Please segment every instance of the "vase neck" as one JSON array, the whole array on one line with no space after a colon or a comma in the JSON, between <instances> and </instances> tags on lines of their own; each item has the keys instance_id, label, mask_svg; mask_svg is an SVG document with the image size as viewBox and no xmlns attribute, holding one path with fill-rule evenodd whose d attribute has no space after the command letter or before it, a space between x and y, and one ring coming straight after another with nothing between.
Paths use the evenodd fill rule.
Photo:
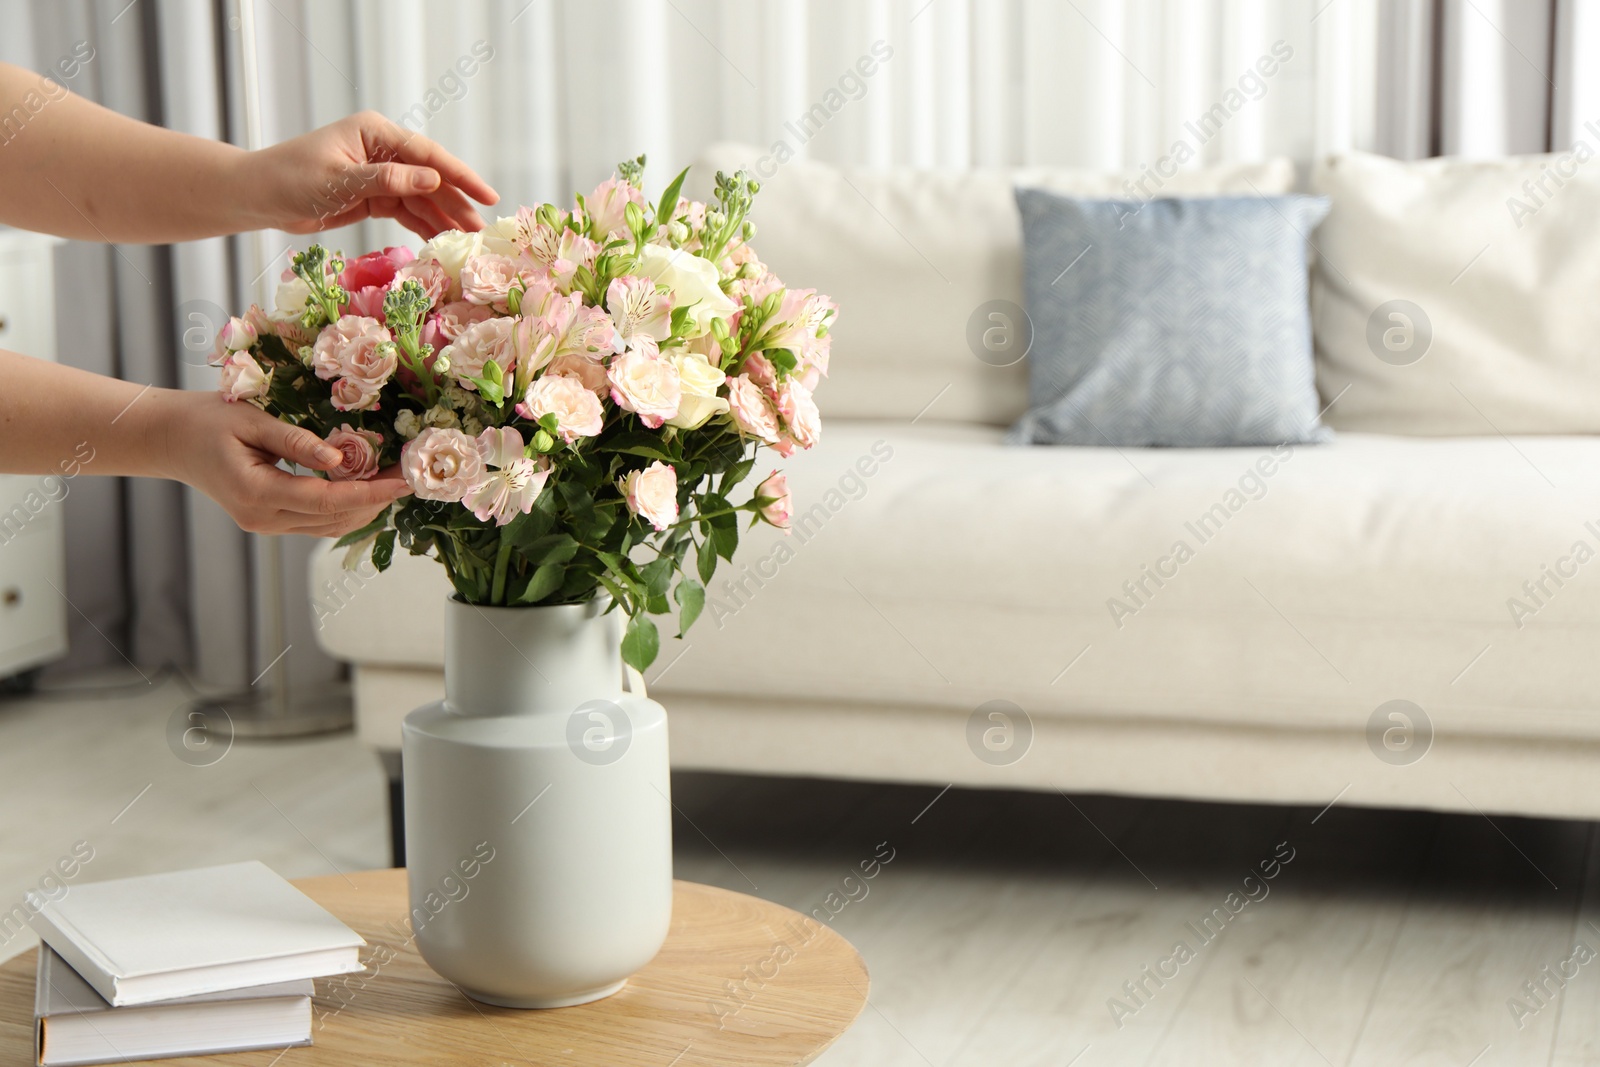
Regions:
<instances>
[{"instance_id":1,"label":"vase neck","mask_svg":"<svg viewBox=\"0 0 1600 1067\"><path fill-rule=\"evenodd\" d=\"M473 716L569 714L581 704L595 700L618 701L623 695L620 614L602 614L604 603L531 607L484 607L467 604L452 597L447 601L445 665L446 703L454 713Z\"/></svg>"}]
</instances>

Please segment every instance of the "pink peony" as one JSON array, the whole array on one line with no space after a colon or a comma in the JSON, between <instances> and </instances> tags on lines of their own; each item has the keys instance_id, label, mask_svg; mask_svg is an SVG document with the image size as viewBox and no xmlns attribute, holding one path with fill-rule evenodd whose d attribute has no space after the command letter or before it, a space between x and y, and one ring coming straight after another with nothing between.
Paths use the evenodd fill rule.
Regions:
<instances>
[{"instance_id":1,"label":"pink peony","mask_svg":"<svg viewBox=\"0 0 1600 1067\"><path fill-rule=\"evenodd\" d=\"M517 413L534 422L547 415L554 415L562 441L569 443L578 438L598 435L604 426L604 413L599 399L579 378L547 374L530 384L523 401L516 406Z\"/></svg>"},{"instance_id":2,"label":"pink peony","mask_svg":"<svg viewBox=\"0 0 1600 1067\"><path fill-rule=\"evenodd\" d=\"M418 499L452 502L458 502L483 481L486 469L484 458L475 439L458 430L428 426L402 448L400 464L403 476Z\"/></svg>"},{"instance_id":3,"label":"pink peony","mask_svg":"<svg viewBox=\"0 0 1600 1067\"><path fill-rule=\"evenodd\" d=\"M326 439L327 444L339 450L342 456L339 466L328 472L329 479L335 481L371 479L378 471L379 450L383 442L382 435L375 431L353 428L347 422L331 432Z\"/></svg>"},{"instance_id":4,"label":"pink peony","mask_svg":"<svg viewBox=\"0 0 1600 1067\"><path fill-rule=\"evenodd\" d=\"M617 482L630 511L645 518L658 531L663 531L678 521L679 514L676 473L674 468L658 460L643 470L632 470Z\"/></svg>"},{"instance_id":5,"label":"pink peony","mask_svg":"<svg viewBox=\"0 0 1600 1067\"><path fill-rule=\"evenodd\" d=\"M497 525L505 525L515 517L530 511L549 477L548 466L526 455L522 438L516 428L505 427L485 429L475 441L482 462L490 471L463 496L462 502L481 521L494 520Z\"/></svg>"},{"instance_id":6,"label":"pink peony","mask_svg":"<svg viewBox=\"0 0 1600 1067\"><path fill-rule=\"evenodd\" d=\"M755 488L755 496L761 498L771 498L771 502L760 509L759 514L764 521L787 532L790 528L793 508L791 495L785 474L775 470Z\"/></svg>"},{"instance_id":7,"label":"pink peony","mask_svg":"<svg viewBox=\"0 0 1600 1067\"><path fill-rule=\"evenodd\" d=\"M656 428L677 414L682 396L680 375L671 362L655 354L652 343L649 349L632 349L612 361L607 373L613 401L625 410L636 413L647 427Z\"/></svg>"},{"instance_id":8,"label":"pink peony","mask_svg":"<svg viewBox=\"0 0 1600 1067\"><path fill-rule=\"evenodd\" d=\"M449 361L449 372L465 390L476 391L476 386L467 381L468 377L482 377L484 369L490 361L499 365L503 375L509 377L516 360L514 335L519 319L507 317L492 317L468 326L442 353Z\"/></svg>"},{"instance_id":9,"label":"pink peony","mask_svg":"<svg viewBox=\"0 0 1600 1067\"><path fill-rule=\"evenodd\" d=\"M258 362L247 352L234 352L229 355L222 365L222 373L219 387L224 399L231 402L256 399L266 395L271 384L271 372L263 370Z\"/></svg>"},{"instance_id":10,"label":"pink peony","mask_svg":"<svg viewBox=\"0 0 1600 1067\"><path fill-rule=\"evenodd\" d=\"M742 433L769 444L775 444L779 441L782 430L776 408L761 389L746 375L741 375L729 379L727 397L734 422Z\"/></svg>"}]
</instances>

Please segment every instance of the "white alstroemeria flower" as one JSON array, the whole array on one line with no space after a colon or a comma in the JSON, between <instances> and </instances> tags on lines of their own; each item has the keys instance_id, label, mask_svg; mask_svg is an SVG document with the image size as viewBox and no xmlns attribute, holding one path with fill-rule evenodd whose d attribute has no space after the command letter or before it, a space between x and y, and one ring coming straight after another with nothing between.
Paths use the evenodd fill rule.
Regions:
<instances>
[{"instance_id":1,"label":"white alstroemeria flower","mask_svg":"<svg viewBox=\"0 0 1600 1067\"><path fill-rule=\"evenodd\" d=\"M612 321L615 337L611 346L617 352L636 346L640 339L647 338L652 342L659 342L670 334L672 298L668 292L658 290L655 282L648 278L630 275L613 280L607 290L606 309Z\"/></svg>"},{"instance_id":2,"label":"white alstroemeria flower","mask_svg":"<svg viewBox=\"0 0 1600 1067\"><path fill-rule=\"evenodd\" d=\"M639 255L639 273L668 288L672 295L675 306L690 308L690 319L695 324L690 336L698 336L708 332L713 318L727 318L737 310L738 305L720 289L720 274L715 264L688 251L648 243Z\"/></svg>"},{"instance_id":3,"label":"white alstroemeria flower","mask_svg":"<svg viewBox=\"0 0 1600 1067\"><path fill-rule=\"evenodd\" d=\"M483 479L466 493L462 501L481 522L493 518L497 525L507 525L516 515L530 512L549 476L549 470L525 454L522 437L516 429L509 427L485 429L477 438L478 451L488 469Z\"/></svg>"}]
</instances>

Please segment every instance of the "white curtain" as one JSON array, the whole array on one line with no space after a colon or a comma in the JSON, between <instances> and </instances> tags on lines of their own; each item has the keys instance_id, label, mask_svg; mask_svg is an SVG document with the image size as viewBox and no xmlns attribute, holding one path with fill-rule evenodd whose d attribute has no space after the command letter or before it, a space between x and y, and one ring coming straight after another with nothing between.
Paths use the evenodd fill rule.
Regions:
<instances>
[{"instance_id":1,"label":"white curtain","mask_svg":"<svg viewBox=\"0 0 1600 1067\"><path fill-rule=\"evenodd\" d=\"M1600 2L1581 0L259 0L254 6L264 138L275 142L366 107L427 133L486 174L510 204L565 198L600 181L618 160L646 152L657 184L720 138L853 165L957 168L1045 163L1137 172L1181 151L1184 167L1286 155L1303 163L1350 148L1413 159L1443 153L1485 157L1600 143ZM260 648L245 605L260 601L251 545L212 505L159 487L75 492L69 590L95 624L143 660L187 659L216 681L248 682L280 650ZM237 0L0 0L0 59L43 67L82 36L100 51L81 90L113 107L201 135L243 141L241 11ZM163 250L72 249L74 278L103 279L104 297L62 304L67 361L146 380L209 388L211 373L181 349L191 310L263 298L301 239L267 233L259 263L249 241L210 241ZM316 653L299 547L290 554L291 670L302 684L316 684L332 667ZM323 239L351 250L414 240L390 223L371 223ZM87 625L75 636L75 656L117 661Z\"/></svg>"}]
</instances>

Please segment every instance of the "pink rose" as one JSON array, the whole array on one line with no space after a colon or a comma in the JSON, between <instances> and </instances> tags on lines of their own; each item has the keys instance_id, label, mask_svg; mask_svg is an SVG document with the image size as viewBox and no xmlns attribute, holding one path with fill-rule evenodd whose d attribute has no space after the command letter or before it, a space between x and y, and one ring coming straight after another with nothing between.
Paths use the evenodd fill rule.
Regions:
<instances>
[{"instance_id":1,"label":"pink rose","mask_svg":"<svg viewBox=\"0 0 1600 1067\"><path fill-rule=\"evenodd\" d=\"M625 410L636 413L647 427L656 428L677 414L682 396L680 375L671 362L646 349L635 348L614 359L607 372L613 401Z\"/></svg>"},{"instance_id":2,"label":"pink rose","mask_svg":"<svg viewBox=\"0 0 1600 1067\"><path fill-rule=\"evenodd\" d=\"M776 371L770 361L760 352L755 352L746 357L743 364L743 373L755 383L763 388L769 390L775 387L776 379Z\"/></svg>"},{"instance_id":3,"label":"pink rose","mask_svg":"<svg viewBox=\"0 0 1600 1067\"><path fill-rule=\"evenodd\" d=\"M266 395L270 387L271 373L263 371L259 363L247 352L235 352L230 354L222 364L222 374L219 388L225 400L230 402L256 399Z\"/></svg>"},{"instance_id":4,"label":"pink rose","mask_svg":"<svg viewBox=\"0 0 1600 1067\"><path fill-rule=\"evenodd\" d=\"M441 306L431 318L437 319L439 332L447 343L452 342L458 338L471 326L495 316L490 308L463 300L447 303Z\"/></svg>"},{"instance_id":5,"label":"pink rose","mask_svg":"<svg viewBox=\"0 0 1600 1067\"><path fill-rule=\"evenodd\" d=\"M467 381L468 377L482 377L484 369L490 361L498 364L504 377L509 377L516 358L514 333L519 320L511 317L492 317L468 326L442 353L449 361L449 372L465 390L476 391L476 386Z\"/></svg>"},{"instance_id":6,"label":"pink rose","mask_svg":"<svg viewBox=\"0 0 1600 1067\"><path fill-rule=\"evenodd\" d=\"M400 464L405 481L418 499L458 502L485 479L485 462L475 439L458 430L428 426L402 448Z\"/></svg>"},{"instance_id":7,"label":"pink rose","mask_svg":"<svg viewBox=\"0 0 1600 1067\"><path fill-rule=\"evenodd\" d=\"M741 432L769 444L777 444L781 435L781 428L777 410L762 390L746 375L741 375L729 379L727 397L734 422Z\"/></svg>"},{"instance_id":8,"label":"pink rose","mask_svg":"<svg viewBox=\"0 0 1600 1067\"><path fill-rule=\"evenodd\" d=\"M341 314L373 318L380 322L387 321L383 303L389 291L382 287L373 286L349 292L349 301L341 307Z\"/></svg>"},{"instance_id":9,"label":"pink rose","mask_svg":"<svg viewBox=\"0 0 1600 1067\"><path fill-rule=\"evenodd\" d=\"M341 378L333 384L330 397L331 405L337 410L346 412L372 410L378 407L381 392L366 387L359 381L349 378Z\"/></svg>"},{"instance_id":10,"label":"pink rose","mask_svg":"<svg viewBox=\"0 0 1600 1067\"><path fill-rule=\"evenodd\" d=\"M408 247L387 247L381 251L369 253L347 262L343 270L338 276L339 285L352 294L369 287L388 288L396 276L399 269L415 259L415 254Z\"/></svg>"},{"instance_id":11,"label":"pink rose","mask_svg":"<svg viewBox=\"0 0 1600 1067\"><path fill-rule=\"evenodd\" d=\"M792 516L792 498L785 474L775 470L755 488L755 496L759 498L771 498L771 502L760 509L759 514L764 521L787 532L790 528Z\"/></svg>"},{"instance_id":12,"label":"pink rose","mask_svg":"<svg viewBox=\"0 0 1600 1067\"><path fill-rule=\"evenodd\" d=\"M420 284L428 298L431 306L438 307L452 288L452 279L445 267L436 259L414 260L404 265L396 272L392 287L397 288L408 280L415 280Z\"/></svg>"},{"instance_id":13,"label":"pink rose","mask_svg":"<svg viewBox=\"0 0 1600 1067\"><path fill-rule=\"evenodd\" d=\"M519 279L517 263L508 257L489 253L469 257L464 263L461 273L461 281L463 300L478 305L505 305L511 288Z\"/></svg>"},{"instance_id":14,"label":"pink rose","mask_svg":"<svg viewBox=\"0 0 1600 1067\"><path fill-rule=\"evenodd\" d=\"M665 530L677 521L679 516L676 473L673 467L658 460L643 470L631 470L617 483L630 511L645 518L658 531Z\"/></svg>"},{"instance_id":15,"label":"pink rose","mask_svg":"<svg viewBox=\"0 0 1600 1067\"><path fill-rule=\"evenodd\" d=\"M802 449L811 449L820 438L821 426L820 413L809 389L796 379L787 380L777 394L776 405L778 412L784 421L788 437Z\"/></svg>"},{"instance_id":16,"label":"pink rose","mask_svg":"<svg viewBox=\"0 0 1600 1067\"><path fill-rule=\"evenodd\" d=\"M516 412L535 423L548 414L555 417L560 437L568 444L578 438L598 435L604 427L604 415L600 400L579 378L546 373L530 385L522 402L517 405Z\"/></svg>"},{"instance_id":17,"label":"pink rose","mask_svg":"<svg viewBox=\"0 0 1600 1067\"><path fill-rule=\"evenodd\" d=\"M326 439L327 444L339 450L342 456L339 466L328 472L329 479L335 481L371 479L378 471L379 450L383 442L382 435L375 431L353 428L347 422L331 432Z\"/></svg>"},{"instance_id":18,"label":"pink rose","mask_svg":"<svg viewBox=\"0 0 1600 1067\"><path fill-rule=\"evenodd\" d=\"M246 319L231 316L216 336L213 356L210 362L214 365L221 366L230 354L248 350L257 342L259 332L256 326ZM251 308L259 314L260 308Z\"/></svg>"},{"instance_id":19,"label":"pink rose","mask_svg":"<svg viewBox=\"0 0 1600 1067\"><path fill-rule=\"evenodd\" d=\"M266 311L256 304L252 304L244 316L245 321L256 333L258 337L276 334L276 325Z\"/></svg>"},{"instance_id":20,"label":"pink rose","mask_svg":"<svg viewBox=\"0 0 1600 1067\"><path fill-rule=\"evenodd\" d=\"M329 380L347 373L345 368L354 363L370 363L370 357L379 345L392 341L392 335L374 317L347 315L322 328L313 346L312 368L319 378Z\"/></svg>"},{"instance_id":21,"label":"pink rose","mask_svg":"<svg viewBox=\"0 0 1600 1067\"><path fill-rule=\"evenodd\" d=\"M544 373L548 376L564 376L576 379L598 396L605 396L607 391L607 374L605 366L600 360L574 352L556 356L547 366Z\"/></svg>"},{"instance_id":22,"label":"pink rose","mask_svg":"<svg viewBox=\"0 0 1600 1067\"><path fill-rule=\"evenodd\" d=\"M601 240L611 237L627 237L631 234L626 227L625 214L626 205L631 202L642 210L648 207L642 192L620 178L612 177L600 183L583 203L592 224L591 235Z\"/></svg>"}]
</instances>

